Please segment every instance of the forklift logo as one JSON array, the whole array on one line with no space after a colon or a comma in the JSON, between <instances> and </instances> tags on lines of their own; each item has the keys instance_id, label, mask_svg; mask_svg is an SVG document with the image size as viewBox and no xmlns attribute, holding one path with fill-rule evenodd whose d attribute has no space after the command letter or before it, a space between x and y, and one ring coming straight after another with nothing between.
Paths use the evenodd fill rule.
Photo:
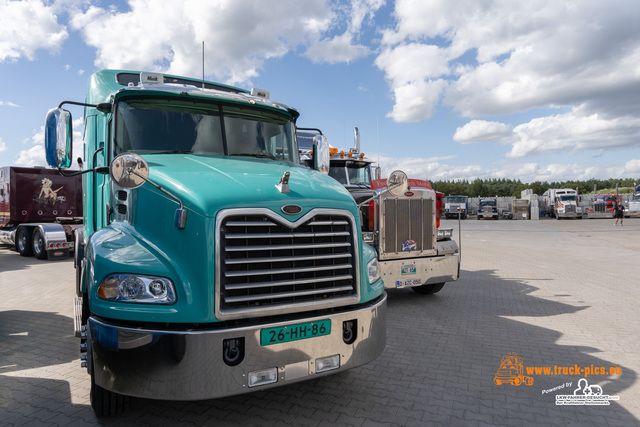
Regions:
<instances>
[{"instance_id":1,"label":"forklift logo","mask_svg":"<svg viewBox=\"0 0 640 427\"><path fill-rule=\"evenodd\" d=\"M534 377L524 376L524 370L523 359L513 352L503 357L499 368L494 377L494 382L496 385L500 385L504 383L509 383L515 386L519 386L524 383L528 386L532 385L534 381Z\"/></svg>"},{"instance_id":2,"label":"forklift logo","mask_svg":"<svg viewBox=\"0 0 640 427\"><path fill-rule=\"evenodd\" d=\"M58 196L57 193L65 186L62 186L56 190L52 189L53 182L48 178L43 178L41 181L41 189L39 194L35 201L46 205L50 204L54 205L58 201L64 202L67 199L63 196Z\"/></svg>"}]
</instances>

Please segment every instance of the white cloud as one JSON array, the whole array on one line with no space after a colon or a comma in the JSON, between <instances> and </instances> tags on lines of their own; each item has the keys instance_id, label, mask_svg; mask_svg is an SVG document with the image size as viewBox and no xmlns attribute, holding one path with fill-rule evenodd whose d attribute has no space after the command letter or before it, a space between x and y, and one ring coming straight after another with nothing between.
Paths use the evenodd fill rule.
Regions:
<instances>
[{"instance_id":1,"label":"white cloud","mask_svg":"<svg viewBox=\"0 0 640 427\"><path fill-rule=\"evenodd\" d=\"M53 6L45 5L41 0L30 0L18 1L0 0L0 43L0 62L14 62L24 57L30 60L34 60L36 51L43 48L53 53L57 53L68 36L67 28L59 23Z\"/></svg>"},{"instance_id":2,"label":"white cloud","mask_svg":"<svg viewBox=\"0 0 640 427\"><path fill-rule=\"evenodd\" d=\"M331 64L340 63L348 63L355 60L370 54L369 48L362 45L353 44L353 37L349 34L345 33L334 37L330 39L324 39L315 43L307 49L305 55L311 59L314 63L326 62Z\"/></svg>"},{"instance_id":3,"label":"white cloud","mask_svg":"<svg viewBox=\"0 0 640 427\"><path fill-rule=\"evenodd\" d=\"M458 128L453 136L453 140L463 144L467 144L481 142L488 142L507 143L513 136L512 126L503 123L478 120L472 120L463 126Z\"/></svg>"},{"instance_id":4,"label":"white cloud","mask_svg":"<svg viewBox=\"0 0 640 427\"><path fill-rule=\"evenodd\" d=\"M324 62L332 64L339 63L348 63L371 54L370 48L356 42L358 37L361 32L363 24L366 19L372 19L378 9L384 4L384 0L354 0L342 8L338 7L336 13L332 13L332 17L327 26L324 30L329 30L331 26L330 23L334 25L342 23L344 21L349 21L345 32L329 38L315 40L310 46L304 54L315 63L320 63ZM349 16L343 19L339 16L340 12ZM323 32L318 32L319 36Z\"/></svg>"},{"instance_id":5,"label":"white cloud","mask_svg":"<svg viewBox=\"0 0 640 427\"><path fill-rule=\"evenodd\" d=\"M0 106L18 107L20 107L20 106L12 102L4 101L0 101Z\"/></svg>"},{"instance_id":6,"label":"white cloud","mask_svg":"<svg viewBox=\"0 0 640 427\"><path fill-rule=\"evenodd\" d=\"M507 157L518 158L532 155L559 152L573 152L591 150L616 149L634 147L640 147L640 117L629 116L612 118L601 117L597 114L585 114L579 108L569 113L559 115L536 118L527 123L517 126L513 129L515 141Z\"/></svg>"},{"instance_id":7,"label":"white cloud","mask_svg":"<svg viewBox=\"0 0 640 427\"><path fill-rule=\"evenodd\" d=\"M439 106L444 105L473 120L457 130L453 140L463 143L486 141L514 144L508 156L514 158L551 152L639 146L638 101L640 96L640 36L637 25L640 3L621 0L606 2L595 0L566 1L540 0L517 2L507 0L479 1L417 0L397 0L395 8L396 27L382 32L382 49L375 63L386 75L395 103L388 116L399 122L428 120ZM570 113L535 118L514 128L510 136L508 126L484 120L488 116L538 110L549 111L560 107Z\"/></svg>"},{"instance_id":8,"label":"white cloud","mask_svg":"<svg viewBox=\"0 0 640 427\"><path fill-rule=\"evenodd\" d=\"M205 42L206 73L231 84L245 83L257 76L265 60L281 57L296 47L318 37L328 28L331 12L326 0L316 0L301 2L297 0L283 0L272 2L258 2L246 0L222 0L214 3L201 0L187 0L180 2L167 2L159 0L129 0L130 10L124 12L92 6L84 12L78 11L72 13L71 27L82 32L85 42L98 50L94 65L98 67L137 69L166 72L182 75L200 75L202 68L202 41Z\"/></svg>"},{"instance_id":9,"label":"white cloud","mask_svg":"<svg viewBox=\"0 0 640 427\"><path fill-rule=\"evenodd\" d=\"M6 145L0 136L0 152L6 151L7 149Z\"/></svg>"}]
</instances>

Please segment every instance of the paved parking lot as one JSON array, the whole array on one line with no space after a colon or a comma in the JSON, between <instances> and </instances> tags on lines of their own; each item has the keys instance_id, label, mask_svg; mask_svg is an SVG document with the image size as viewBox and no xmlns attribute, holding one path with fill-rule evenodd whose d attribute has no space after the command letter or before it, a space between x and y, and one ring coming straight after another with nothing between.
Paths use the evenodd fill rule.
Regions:
<instances>
[{"instance_id":1,"label":"paved parking lot","mask_svg":"<svg viewBox=\"0 0 640 427\"><path fill-rule=\"evenodd\" d=\"M83 425L87 424L176 425L283 425L306 426L329 425L444 425L467 426L498 425L602 425L627 426L640 424L640 356L638 304L640 300L640 219L625 219L623 227L613 227L613 220L462 221L462 279L432 296L421 296L408 289L389 291L387 347L381 357L366 366L324 378L242 396L198 402L167 402L133 399L128 414L111 420L96 420L89 404L89 376L80 367L78 341L73 335L72 300L74 293L73 267L70 261L46 262L20 256L5 247L0 249L0 425ZM556 375L532 372L533 385L493 384L503 356L516 352L526 368L555 367ZM556 405L557 395L573 396L576 389L587 389L583 377L562 370L577 367L620 369L621 375L589 375L585 377L591 391L602 393L609 405ZM443 221L444 225L454 227L457 241L457 221Z\"/></svg>"}]
</instances>

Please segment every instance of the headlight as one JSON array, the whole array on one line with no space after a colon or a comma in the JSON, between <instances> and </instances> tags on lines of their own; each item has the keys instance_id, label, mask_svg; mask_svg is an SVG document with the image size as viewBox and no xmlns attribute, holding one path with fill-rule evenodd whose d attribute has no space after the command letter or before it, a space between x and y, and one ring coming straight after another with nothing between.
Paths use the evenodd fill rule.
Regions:
<instances>
[{"instance_id":1,"label":"headlight","mask_svg":"<svg viewBox=\"0 0 640 427\"><path fill-rule=\"evenodd\" d=\"M375 243L375 236L373 232L362 232L363 240L366 243L371 245Z\"/></svg>"},{"instance_id":2,"label":"headlight","mask_svg":"<svg viewBox=\"0 0 640 427\"><path fill-rule=\"evenodd\" d=\"M176 302L175 290L172 281L166 278L150 276L142 276L127 274L117 274L109 276L103 280L98 288L97 294L100 299L123 302L149 303L164 304L172 304Z\"/></svg>"},{"instance_id":3,"label":"headlight","mask_svg":"<svg viewBox=\"0 0 640 427\"><path fill-rule=\"evenodd\" d=\"M437 239L440 240L449 239L452 237L453 229L451 228L438 228L437 233Z\"/></svg>"},{"instance_id":4,"label":"headlight","mask_svg":"<svg viewBox=\"0 0 640 427\"><path fill-rule=\"evenodd\" d=\"M374 258L373 260L368 263L367 268L369 283L371 284L380 279L380 272L378 260Z\"/></svg>"}]
</instances>

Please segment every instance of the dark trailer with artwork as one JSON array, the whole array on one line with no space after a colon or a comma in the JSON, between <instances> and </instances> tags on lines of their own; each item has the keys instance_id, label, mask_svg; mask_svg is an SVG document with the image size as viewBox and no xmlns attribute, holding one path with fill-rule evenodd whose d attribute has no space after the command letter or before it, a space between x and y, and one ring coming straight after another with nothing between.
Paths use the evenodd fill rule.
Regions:
<instances>
[{"instance_id":1,"label":"dark trailer with artwork","mask_svg":"<svg viewBox=\"0 0 640 427\"><path fill-rule=\"evenodd\" d=\"M0 168L0 242L11 245L23 256L35 256L40 259L66 259L74 247L73 237L75 228L81 227L83 214L82 197L82 180L80 176L66 177L51 169L41 168L11 167L7 166Z\"/></svg>"}]
</instances>

